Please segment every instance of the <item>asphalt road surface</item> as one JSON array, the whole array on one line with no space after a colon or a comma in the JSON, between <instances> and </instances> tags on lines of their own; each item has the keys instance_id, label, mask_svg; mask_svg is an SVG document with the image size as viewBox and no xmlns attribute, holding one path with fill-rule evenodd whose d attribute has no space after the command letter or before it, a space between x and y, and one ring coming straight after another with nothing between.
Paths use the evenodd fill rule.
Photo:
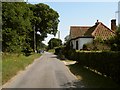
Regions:
<instances>
[{"instance_id":1,"label":"asphalt road surface","mask_svg":"<svg viewBox=\"0 0 120 90\"><path fill-rule=\"evenodd\" d=\"M3 88L75 88L74 82L78 81L77 80L76 76L73 75L65 64L58 59L57 59L55 55L54 55L50 53L46 52L38 59L37 59L29 66L23 71L10 80L9 82L4 85L3 84Z\"/></svg>"}]
</instances>

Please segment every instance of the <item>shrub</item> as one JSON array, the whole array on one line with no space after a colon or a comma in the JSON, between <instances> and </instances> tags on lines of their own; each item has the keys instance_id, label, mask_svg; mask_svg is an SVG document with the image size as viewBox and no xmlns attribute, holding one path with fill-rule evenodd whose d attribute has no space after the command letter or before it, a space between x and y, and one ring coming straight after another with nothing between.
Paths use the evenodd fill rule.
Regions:
<instances>
[{"instance_id":1,"label":"shrub","mask_svg":"<svg viewBox=\"0 0 120 90\"><path fill-rule=\"evenodd\" d=\"M85 45L88 50L92 50L97 51L95 50L99 51L97 50L106 51L110 50L110 46L108 45L107 45L106 41L102 42L101 40L101 42L95 41L92 43L85 44Z\"/></svg>"},{"instance_id":2,"label":"shrub","mask_svg":"<svg viewBox=\"0 0 120 90\"><path fill-rule=\"evenodd\" d=\"M56 49L55 47L55 53L57 56L60 52L61 54L62 48L61 47L57 47Z\"/></svg>"}]
</instances>

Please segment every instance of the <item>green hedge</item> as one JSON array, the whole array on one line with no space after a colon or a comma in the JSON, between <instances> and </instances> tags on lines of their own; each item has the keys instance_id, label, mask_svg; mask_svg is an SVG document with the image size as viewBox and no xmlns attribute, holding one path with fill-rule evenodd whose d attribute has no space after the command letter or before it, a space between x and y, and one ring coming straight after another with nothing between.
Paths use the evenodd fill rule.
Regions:
<instances>
[{"instance_id":1,"label":"green hedge","mask_svg":"<svg viewBox=\"0 0 120 90\"><path fill-rule=\"evenodd\" d=\"M96 51L92 52L91 51L87 52L83 52L85 51L81 52L81 51L76 52L76 51L72 49L70 50L65 50L63 47L62 51L66 58L67 58L71 60L71 59L77 61L79 61L77 62L81 64L80 65L88 67L94 70L96 70L101 73L103 74L101 75L106 75L106 76L111 78L117 82L120 83L120 52L111 52L113 51L109 52L108 51L106 52L94 52Z\"/></svg>"},{"instance_id":2,"label":"green hedge","mask_svg":"<svg viewBox=\"0 0 120 90\"><path fill-rule=\"evenodd\" d=\"M55 48L55 53L57 56L60 52L61 53L62 48L58 47L59 48Z\"/></svg>"}]
</instances>

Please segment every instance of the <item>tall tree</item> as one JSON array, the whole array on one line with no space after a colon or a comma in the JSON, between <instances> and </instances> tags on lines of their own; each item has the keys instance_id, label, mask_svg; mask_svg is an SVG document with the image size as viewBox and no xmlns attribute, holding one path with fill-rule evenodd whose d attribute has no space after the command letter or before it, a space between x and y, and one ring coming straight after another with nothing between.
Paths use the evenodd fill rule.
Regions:
<instances>
[{"instance_id":1,"label":"tall tree","mask_svg":"<svg viewBox=\"0 0 120 90\"><path fill-rule=\"evenodd\" d=\"M20 52L25 51L23 52L30 51L33 49L34 49L34 36L35 36L37 44L37 46L41 44L39 43L42 42L47 36L47 34L51 34L56 35L58 23L59 23L59 17L58 13L48 6L48 5L40 3L35 5L29 4L22 2L4 2L2 6L2 20L3 24L2 28L3 40L2 39L3 47L3 51L12 52ZM40 35L37 34L38 30L40 33Z\"/></svg>"},{"instance_id":2,"label":"tall tree","mask_svg":"<svg viewBox=\"0 0 120 90\"><path fill-rule=\"evenodd\" d=\"M30 21L33 16L33 14L31 10L28 8L26 3L22 2L18 2L14 3L13 2L11 3L6 2L2 3L2 20L3 24L2 28L3 40L3 51L16 52L20 52L29 48L30 49L29 41L31 38L29 35L32 30L31 26L31 22Z\"/></svg>"},{"instance_id":3,"label":"tall tree","mask_svg":"<svg viewBox=\"0 0 120 90\"><path fill-rule=\"evenodd\" d=\"M42 3L38 4L33 5L29 4L30 9L33 11L34 17L33 23L32 24L34 28L35 26L35 30L36 32L39 31L40 33L40 35L36 34L36 40L37 45L38 47L39 43L41 43L41 41L45 40L43 39L47 37L47 34L53 34L55 36L58 30L57 31L59 21L58 17L59 19L59 17L58 13L51 8L47 5Z\"/></svg>"},{"instance_id":4,"label":"tall tree","mask_svg":"<svg viewBox=\"0 0 120 90\"><path fill-rule=\"evenodd\" d=\"M54 49L52 48L57 47L61 45L62 45L62 40L61 40L57 38L51 38L48 43L48 49Z\"/></svg>"}]
</instances>

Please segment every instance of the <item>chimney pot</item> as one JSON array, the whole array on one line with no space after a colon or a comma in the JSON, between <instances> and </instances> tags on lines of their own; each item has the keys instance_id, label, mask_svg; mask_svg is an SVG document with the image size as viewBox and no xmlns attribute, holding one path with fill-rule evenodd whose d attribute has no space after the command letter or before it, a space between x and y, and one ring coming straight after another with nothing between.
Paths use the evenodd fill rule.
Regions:
<instances>
[{"instance_id":1,"label":"chimney pot","mask_svg":"<svg viewBox=\"0 0 120 90\"><path fill-rule=\"evenodd\" d=\"M96 20L98 21L94 24L97 25L99 24L99 20Z\"/></svg>"}]
</instances>

